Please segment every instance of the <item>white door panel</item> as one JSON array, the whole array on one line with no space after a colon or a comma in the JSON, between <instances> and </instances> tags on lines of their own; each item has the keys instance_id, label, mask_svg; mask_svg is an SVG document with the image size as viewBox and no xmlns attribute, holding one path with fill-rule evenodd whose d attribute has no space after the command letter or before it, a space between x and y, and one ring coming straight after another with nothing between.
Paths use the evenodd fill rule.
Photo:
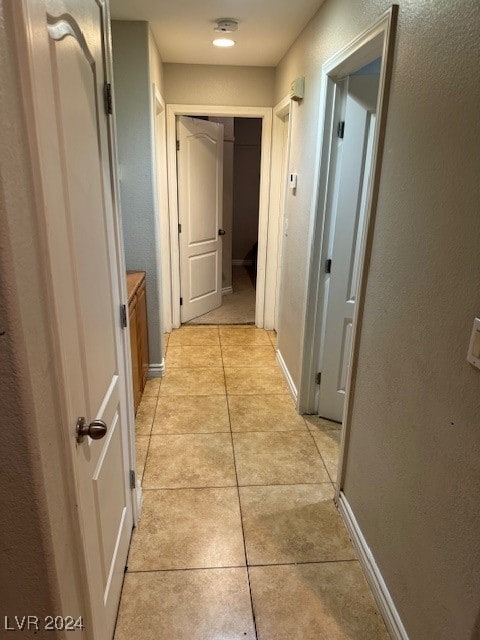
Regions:
<instances>
[{"instance_id":1,"label":"white door panel","mask_svg":"<svg viewBox=\"0 0 480 640\"><path fill-rule=\"evenodd\" d=\"M128 431L119 307L120 289L111 178L108 120L104 107L105 59L105 16L103 3L92 0L46 0L51 71L54 92L55 110L51 117L55 119L59 137L59 169L57 189L62 191L63 206L58 212L67 228L68 240L63 271L54 268L56 307L60 327L70 420L84 416L87 422L100 419L106 424L107 434L97 441L87 436L77 445L74 431L75 423L69 427L74 459L82 538L85 550L92 622L96 640L108 640L112 638L132 527L132 508L128 483L129 465L123 454L127 449Z\"/></svg>"},{"instance_id":2,"label":"white door panel","mask_svg":"<svg viewBox=\"0 0 480 640\"><path fill-rule=\"evenodd\" d=\"M342 420L351 349L353 322L358 286L360 252L371 163L375 117L372 113L376 103L377 82L371 82L371 78L350 77L345 102L345 121L344 138L334 181L335 187L330 213L332 222L330 241L331 273L327 276L326 289L327 293L321 371L321 383L319 393L319 415L337 421ZM364 86L368 85L360 100L357 96L358 85ZM370 104L366 104L366 99L370 94Z\"/></svg>"},{"instance_id":3,"label":"white door panel","mask_svg":"<svg viewBox=\"0 0 480 640\"><path fill-rule=\"evenodd\" d=\"M180 262L182 307L181 312L181 319L184 323L221 305L222 275L222 242L218 232L222 225L223 189L223 125L203 120L183 116L178 119L178 132L179 148L177 161L178 165L178 189L180 233Z\"/></svg>"}]
</instances>

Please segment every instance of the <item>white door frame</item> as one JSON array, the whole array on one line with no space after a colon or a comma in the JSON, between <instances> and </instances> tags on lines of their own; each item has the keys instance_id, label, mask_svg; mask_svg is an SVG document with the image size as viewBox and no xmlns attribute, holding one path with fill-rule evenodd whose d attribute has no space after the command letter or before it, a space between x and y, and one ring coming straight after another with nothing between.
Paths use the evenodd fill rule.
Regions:
<instances>
[{"instance_id":1,"label":"white door frame","mask_svg":"<svg viewBox=\"0 0 480 640\"><path fill-rule=\"evenodd\" d=\"M161 307L160 311L161 343L163 349L163 333L172 331L172 300L171 279L169 275L171 271L170 229L168 203L167 161L166 150L166 109L165 102L157 86L153 82L152 89L153 106L152 111L152 137L153 179L156 214L157 246L157 262L160 266L158 281L161 290L160 295ZM164 358L162 358L162 367L164 367Z\"/></svg>"},{"instance_id":2,"label":"white door frame","mask_svg":"<svg viewBox=\"0 0 480 640\"><path fill-rule=\"evenodd\" d=\"M292 118L291 99L289 95L283 98L273 109L271 170L270 175L270 193L268 227L268 241L265 294L264 328L278 330L276 317L277 313L280 285L278 275L281 262L284 213L282 206L285 200L287 185L288 163L292 125ZM284 148L285 119L289 115L287 139L287 149Z\"/></svg>"},{"instance_id":3,"label":"white door frame","mask_svg":"<svg viewBox=\"0 0 480 640\"><path fill-rule=\"evenodd\" d=\"M69 246L68 231L61 221L55 220L56 207L61 194L57 187L53 188L45 175L45 168L56 163L59 151L56 142L58 135L55 120L50 116L54 112L53 93L49 49L45 44L46 33L36 27L45 23L45 13L40 3L34 3L29 0L9 0L9 6L15 25L15 38L16 54L20 67L25 71L20 78L22 88L32 172L34 176L35 198L39 236L45 251L45 261L47 265L55 263L57 272L64 259ZM53 364L58 380L56 394L58 415L64 424L72 423L66 386L63 362L64 327L60 324L55 308L54 279L49 265L43 274L49 305L46 320L51 328L54 354ZM81 587L86 604L91 600L86 568L88 560L82 534L83 522L80 514L75 473L75 461L72 454L71 435L67 438L62 435L60 439L63 447L62 465L65 471L68 495L76 531L75 537L67 542L75 547L78 558ZM108 126L114 235L112 239L116 247L119 300L117 300L120 321L120 304L128 304L122 228L119 210L119 200L115 119L113 114L109 119ZM129 333L127 329L122 332L119 356L119 366L124 382L120 390L121 410L125 412L129 438L122 439L122 452L127 469L136 470L134 427L135 426ZM108 3L103 0L96 0L102 13L102 20L104 28L103 38L105 45L105 75L107 83L112 83L113 73L111 50L109 46L111 39ZM134 524L138 523L141 501L141 489L126 487L126 494L130 496ZM95 630L87 628L85 637L93 638ZM53 548L54 555L62 555L62 548ZM50 123L48 127L42 125Z\"/></svg>"},{"instance_id":4,"label":"white door frame","mask_svg":"<svg viewBox=\"0 0 480 640\"><path fill-rule=\"evenodd\" d=\"M359 341L373 235L376 208L380 183L383 147L386 127L388 98L392 70L394 45L398 12L398 5L393 5L380 20L328 60L322 67L322 81L319 118L319 131L315 169L315 195L312 213L313 226L310 236L309 276L303 340L303 355L298 408L301 413L315 413L316 385L315 381L317 358L324 319L324 299L320 267L326 258L328 239L324 235L330 166L330 151L334 124L332 116L334 105L335 81L353 73L378 57L382 56L377 104L377 115L372 154L372 168L368 188L364 228L361 232L360 267L357 303L353 320L352 343L347 380L336 496L338 502L343 488L359 352Z\"/></svg>"},{"instance_id":5,"label":"white door frame","mask_svg":"<svg viewBox=\"0 0 480 640\"><path fill-rule=\"evenodd\" d=\"M272 109L263 107L246 107L168 104L166 108L167 130L168 193L169 197L171 266L172 314L172 327L177 328L181 326L180 313L180 263L178 233L178 189L176 151L176 117L181 115L190 116L198 115L224 117L262 118L259 216L256 303L256 315L255 322L258 327L264 327L265 301L265 284L266 280L269 204L269 187L272 131Z\"/></svg>"}]
</instances>

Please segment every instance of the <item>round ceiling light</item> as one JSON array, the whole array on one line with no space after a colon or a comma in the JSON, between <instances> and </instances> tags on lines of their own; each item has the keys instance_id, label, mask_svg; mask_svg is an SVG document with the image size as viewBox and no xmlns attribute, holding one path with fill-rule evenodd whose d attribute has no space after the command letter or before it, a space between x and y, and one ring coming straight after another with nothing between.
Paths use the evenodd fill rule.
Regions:
<instances>
[{"instance_id":1,"label":"round ceiling light","mask_svg":"<svg viewBox=\"0 0 480 640\"><path fill-rule=\"evenodd\" d=\"M213 45L217 47L227 48L235 45L235 41L233 39L227 38L217 38L212 41Z\"/></svg>"}]
</instances>

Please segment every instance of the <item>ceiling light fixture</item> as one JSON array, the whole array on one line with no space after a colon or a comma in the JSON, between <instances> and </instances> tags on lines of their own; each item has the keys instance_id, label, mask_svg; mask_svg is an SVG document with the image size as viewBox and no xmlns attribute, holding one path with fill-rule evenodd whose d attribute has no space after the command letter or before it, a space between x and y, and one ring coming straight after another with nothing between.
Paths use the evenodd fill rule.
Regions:
<instances>
[{"instance_id":1,"label":"ceiling light fixture","mask_svg":"<svg viewBox=\"0 0 480 640\"><path fill-rule=\"evenodd\" d=\"M233 39L227 38L217 38L212 41L213 45L217 47L226 48L231 47L235 45L235 41Z\"/></svg>"}]
</instances>

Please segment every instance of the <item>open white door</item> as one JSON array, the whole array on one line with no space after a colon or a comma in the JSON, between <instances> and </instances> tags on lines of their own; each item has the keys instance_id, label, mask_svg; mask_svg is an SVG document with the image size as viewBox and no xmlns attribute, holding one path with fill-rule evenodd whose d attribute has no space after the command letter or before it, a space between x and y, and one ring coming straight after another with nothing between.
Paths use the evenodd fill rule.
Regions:
<instances>
[{"instance_id":1,"label":"open white door","mask_svg":"<svg viewBox=\"0 0 480 640\"><path fill-rule=\"evenodd\" d=\"M181 321L185 322L202 315L220 306L222 295L222 249L221 230L223 218L223 125L190 117L180 116L177 125L177 144L179 231L181 295Z\"/></svg>"},{"instance_id":2,"label":"open white door","mask_svg":"<svg viewBox=\"0 0 480 640\"><path fill-rule=\"evenodd\" d=\"M23 7L23 37L28 45L23 47L31 72L31 126L33 156L38 163L39 201L43 201L49 264L52 282L51 292L56 325L54 329L61 377L58 384L65 398L57 427L64 430L74 477L76 496L74 508L78 510L79 537L84 550L78 557L84 569L88 609L85 613L88 636L97 640L112 640L133 522L129 476L128 427L130 411L127 401L125 342L120 320L120 304L122 300L121 263L117 217L115 213L109 115L107 78L109 42L108 9L102 0L38 0L34 2L19 0L17 7Z\"/></svg>"},{"instance_id":3,"label":"open white door","mask_svg":"<svg viewBox=\"0 0 480 640\"><path fill-rule=\"evenodd\" d=\"M338 166L338 196L332 201L333 242L326 277L330 279L326 312L318 412L323 417L336 421L342 421L348 370L350 359L354 309L356 304L361 244L364 226L366 199L371 166L376 103L378 88L378 76L353 76L348 79L341 160Z\"/></svg>"}]
</instances>

